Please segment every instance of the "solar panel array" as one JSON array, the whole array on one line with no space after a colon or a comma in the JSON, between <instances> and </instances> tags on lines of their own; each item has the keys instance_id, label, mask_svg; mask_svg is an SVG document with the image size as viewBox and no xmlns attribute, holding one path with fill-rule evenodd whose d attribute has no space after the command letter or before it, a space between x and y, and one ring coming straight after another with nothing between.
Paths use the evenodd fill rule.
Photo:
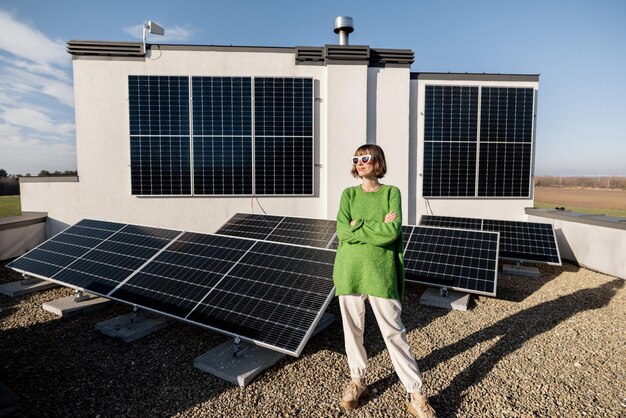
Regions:
<instances>
[{"instance_id":1,"label":"solar panel array","mask_svg":"<svg viewBox=\"0 0 626 418\"><path fill-rule=\"evenodd\" d=\"M500 258L522 261L537 262L558 265L562 265L554 230L552 224L514 221L437 216L431 215L423 215L420 220L420 225L439 227L472 229L486 231L500 232Z\"/></svg>"},{"instance_id":2,"label":"solar panel array","mask_svg":"<svg viewBox=\"0 0 626 418\"><path fill-rule=\"evenodd\" d=\"M312 78L129 76L129 104L132 195L313 195L314 162L313 135L313 82Z\"/></svg>"},{"instance_id":3,"label":"solar panel array","mask_svg":"<svg viewBox=\"0 0 626 418\"><path fill-rule=\"evenodd\" d=\"M334 294L332 275L335 252L328 250L214 235L169 230L85 219L71 227L6 266L17 271L77 288L233 336L291 355L299 355Z\"/></svg>"},{"instance_id":4,"label":"solar panel array","mask_svg":"<svg viewBox=\"0 0 626 418\"><path fill-rule=\"evenodd\" d=\"M423 284L440 286L473 293L495 296L497 279L498 241L498 232L460 231L456 229L434 228L419 226L402 226L406 280ZM272 241L296 243L317 247L337 249L336 221L305 218L297 218L269 215L237 213L216 233Z\"/></svg>"},{"instance_id":5,"label":"solar panel array","mask_svg":"<svg viewBox=\"0 0 626 418\"><path fill-rule=\"evenodd\" d=\"M522 88L474 86L429 85L425 87L423 197L530 197L532 158L534 95L534 88Z\"/></svg>"}]
</instances>

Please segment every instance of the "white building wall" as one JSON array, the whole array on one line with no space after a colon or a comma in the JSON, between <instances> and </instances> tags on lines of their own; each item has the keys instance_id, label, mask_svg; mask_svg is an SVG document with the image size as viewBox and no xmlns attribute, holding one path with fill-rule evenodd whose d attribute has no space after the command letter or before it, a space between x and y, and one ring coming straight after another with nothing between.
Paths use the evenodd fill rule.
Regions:
<instances>
[{"instance_id":1,"label":"white building wall","mask_svg":"<svg viewBox=\"0 0 626 418\"><path fill-rule=\"evenodd\" d=\"M533 206L533 185L534 173L531 179L531 195L528 199L520 198L423 198L423 191L424 108L425 104L425 85L485 86L498 87L521 87L538 89L538 82L493 81L445 80L426 80L420 79L411 81L411 87L415 92L414 106L411 110L411 118L416 118L415 129L411 133L411 139L417 141L416 204L418 221L420 216L425 214L432 215L496 219L520 221L526 220L525 208Z\"/></svg>"},{"instance_id":2,"label":"white building wall","mask_svg":"<svg viewBox=\"0 0 626 418\"><path fill-rule=\"evenodd\" d=\"M403 222L408 225L410 217L408 201L415 198L409 187L409 119L410 73L408 68L368 68L368 90L370 99L368 105L368 143L375 143L383 148L387 162L388 171L382 183L398 186L402 193L402 199Z\"/></svg>"},{"instance_id":3,"label":"white building wall","mask_svg":"<svg viewBox=\"0 0 626 418\"><path fill-rule=\"evenodd\" d=\"M327 209L324 217L335 220L339 205L342 191L347 187L358 184L358 180L353 178L350 173L352 168L350 158L358 147L366 142L368 107L367 96L368 76L367 65L346 65L332 64L327 66L327 88L326 92L327 108L327 142L326 167L328 167L327 190Z\"/></svg>"},{"instance_id":4,"label":"white building wall","mask_svg":"<svg viewBox=\"0 0 626 418\"><path fill-rule=\"evenodd\" d=\"M612 228L559 219L528 215L526 220L532 222L551 223L554 228L560 253L562 259L573 261L579 265L602 273L621 278L626 280L626 229Z\"/></svg>"}]
</instances>

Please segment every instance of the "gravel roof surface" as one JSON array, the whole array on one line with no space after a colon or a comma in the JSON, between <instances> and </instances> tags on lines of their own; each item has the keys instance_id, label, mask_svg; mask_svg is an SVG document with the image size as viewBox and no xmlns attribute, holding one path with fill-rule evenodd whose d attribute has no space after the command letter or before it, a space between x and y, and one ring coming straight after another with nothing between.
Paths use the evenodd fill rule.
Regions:
<instances>
[{"instance_id":1,"label":"gravel roof surface","mask_svg":"<svg viewBox=\"0 0 626 418\"><path fill-rule=\"evenodd\" d=\"M365 340L370 359L368 374L372 396L351 413L343 411L338 402L348 378L339 309L335 298L328 309L337 320L324 331L311 339L299 359L287 356L242 389L193 367L193 359L228 339L222 336L181 322L129 344L111 338L93 329L97 322L131 311L130 307L114 303L101 310L62 320L41 308L42 303L73 294L71 290L61 287L17 298L0 297L0 379L22 398L22 409L14 416L93 417L125 416L142 417L178 416L191 417L335 417L407 417L403 388L395 374L372 314L368 311ZM440 417L532 417L561 416L626 417L626 284L623 280L566 264L562 267L540 266L541 278L537 279L499 275L497 298L474 296L466 313L425 306L417 302L425 287L407 284L403 318L430 400ZM0 267L0 283L21 279L16 273Z\"/></svg>"}]
</instances>

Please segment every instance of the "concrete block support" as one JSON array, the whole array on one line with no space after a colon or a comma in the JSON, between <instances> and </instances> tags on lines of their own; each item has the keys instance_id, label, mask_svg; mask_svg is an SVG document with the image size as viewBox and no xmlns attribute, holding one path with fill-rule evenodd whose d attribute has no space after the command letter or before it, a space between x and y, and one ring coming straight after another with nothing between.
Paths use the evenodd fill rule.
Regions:
<instances>
[{"instance_id":1,"label":"concrete block support","mask_svg":"<svg viewBox=\"0 0 626 418\"><path fill-rule=\"evenodd\" d=\"M244 343L248 345L241 351L243 355L235 356L233 353L233 341L230 340L194 359L194 367L216 376L240 387L244 387L250 383L258 374L274 365L286 355L276 351L264 348L252 344ZM318 324L313 333L313 336L319 333L334 321L334 315L325 313Z\"/></svg>"}]
</instances>

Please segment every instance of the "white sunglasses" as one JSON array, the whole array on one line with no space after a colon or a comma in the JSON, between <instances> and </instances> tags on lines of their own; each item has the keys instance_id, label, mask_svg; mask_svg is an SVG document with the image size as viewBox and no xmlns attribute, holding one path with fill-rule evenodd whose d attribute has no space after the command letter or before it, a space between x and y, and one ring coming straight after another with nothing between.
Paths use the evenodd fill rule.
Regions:
<instances>
[{"instance_id":1,"label":"white sunglasses","mask_svg":"<svg viewBox=\"0 0 626 418\"><path fill-rule=\"evenodd\" d=\"M357 165L360 162L364 164L366 164L370 163L373 159L374 158L373 156L368 154L369 155L355 156L351 157L351 160L353 165Z\"/></svg>"}]
</instances>

